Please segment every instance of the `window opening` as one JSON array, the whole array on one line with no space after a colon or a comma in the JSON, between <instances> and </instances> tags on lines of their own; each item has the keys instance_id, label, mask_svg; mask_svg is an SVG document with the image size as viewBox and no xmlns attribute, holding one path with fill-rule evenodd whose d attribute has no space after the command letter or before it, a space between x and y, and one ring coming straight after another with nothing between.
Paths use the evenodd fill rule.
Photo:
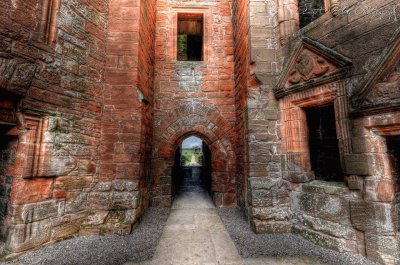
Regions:
<instances>
[{"instance_id":1,"label":"window opening","mask_svg":"<svg viewBox=\"0 0 400 265\"><path fill-rule=\"evenodd\" d=\"M338 140L336 132L336 127L335 114L333 105L327 105L327 106L307 108L305 109L309 134L308 136L311 164L316 180L343 182L344 180L340 162L340 157Z\"/></svg>"},{"instance_id":2,"label":"window opening","mask_svg":"<svg viewBox=\"0 0 400 265\"><path fill-rule=\"evenodd\" d=\"M325 12L325 0L298 0L298 5L300 24L300 28L304 27L313 21L317 19L322 16Z\"/></svg>"},{"instance_id":3,"label":"window opening","mask_svg":"<svg viewBox=\"0 0 400 265\"><path fill-rule=\"evenodd\" d=\"M177 57L179 61L203 61L203 14L179 13L178 16L178 25L177 48Z\"/></svg>"}]
</instances>

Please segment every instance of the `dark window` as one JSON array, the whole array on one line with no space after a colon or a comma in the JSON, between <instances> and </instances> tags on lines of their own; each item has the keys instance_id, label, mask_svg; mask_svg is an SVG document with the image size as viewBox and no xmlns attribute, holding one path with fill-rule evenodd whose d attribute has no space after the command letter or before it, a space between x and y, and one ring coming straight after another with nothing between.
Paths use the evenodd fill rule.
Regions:
<instances>
[{"instance_id":1,"label":"dark window","mask_svg":"<svg viewBox=\"0 0 400 265\"><path fill-rule=\"evenodd\" d=\"M177 56L178 60L183 61L203 61L203 14L183 13L185 14L178 14L178 34L177 41L178 45L177 50Z\"/></svg>"},{"instance_id":2,"label":"dark window","mask_svg":"<svg viewBox=\"0 0 400 265\"><path fill-rule=\"evenodd\" d=\"M300 28L304 27L321 16L325 13L325 9L324 0L298 0L299 17L300 21Z\"/></svg>"},{"instance_id":3,"label":"dark window","mask_svg":"<svg viewBox=\"0 0 400 265\"><path fill-rule=\"evenodd\" d=\"M397 207L398 219L399 224L398 229L400 232L400 136L389 136L391 137L387 137L387 144L390 162L393 173L393 177L395 178L396 182L396 188L395 192L396 192L395 198Z\"/></svg>"},{"instance_id":4,"label":"dark window","mask_svg":"<svg viewBox=\"0 0 400 265\"><path fill-rule=\"evenodd\" d=\"M305 109L309 134L309 147L312 170L314 171L316 180L332 181L336 181L340 182L344 181L340 161L339 147L337 138L335 117L333 105L327 105L329 106L315 107Z\"/></svg>"}]
</instances>

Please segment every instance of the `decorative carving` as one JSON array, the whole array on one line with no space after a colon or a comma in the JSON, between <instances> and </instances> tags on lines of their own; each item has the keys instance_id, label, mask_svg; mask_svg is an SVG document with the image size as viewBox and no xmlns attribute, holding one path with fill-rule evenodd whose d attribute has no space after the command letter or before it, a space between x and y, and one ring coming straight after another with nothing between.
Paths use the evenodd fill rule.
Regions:
<instances>
[{"instance_id":1,"label":"decorative carving","mask_svg":"<svg viewBox=\"0 0 400 265\"><path fill-rule=\"evenodd\" d=\"M330 70L330 65L323 58L319 57L314 57L304 52L297 60L293 70L290 75L288 82L292 85L297 84L301 82L304 82L312 78L322 76Z\"/></svg>"},{"instance_id":2,"label":"decorative carving","mask_svg":"<svg viewBox=\"0 0 400 265\"><path fill-rule=\"evenodd\" d=\"M307 38L303 38L302 42L293 50L277 84L275 91L276 98L280 98L286 95L317 86L332 82L343 78L350 73L351 61L347 58L328 48L319 43Z\"/></svg>"},{"instance_id":3,"label":"decorative carving","mask_svg":"<svg viewBox=\"0 0 400 265\"><path fill-rule=\"evenodd\" d=\"M400 99L400 60L390 74L383 80L375 85L375 86L372 90L367 96L364 102L366 105L382 103L393 101L395 99Z\"/></svg>"},{"instance_id":4,"label":"decorative carving","mask_svg":"<svg viewBox=\"0 0 400 265\"><path fill-rule=\"evenodd\" d=\"M295 63L292 67L289 75L285 84L286 88L302 83L314 78L320 77L328 73L334 72L337 68L337 66L329 62L321 56L307 49L304 49L296 60Z\"/></svg>"}]
</instances>

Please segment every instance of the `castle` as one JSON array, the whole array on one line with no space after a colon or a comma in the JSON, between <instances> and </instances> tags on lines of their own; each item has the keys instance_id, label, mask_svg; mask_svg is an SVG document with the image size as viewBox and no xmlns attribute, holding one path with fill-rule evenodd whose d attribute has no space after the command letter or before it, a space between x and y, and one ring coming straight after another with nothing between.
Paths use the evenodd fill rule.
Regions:
<instances>
[{"instance_id":1,"label":"castle","mask_svg":"<svg viewBox=\"0 0 400 265\"><path fill-rule=\"evenodd\" d=\"M217 207L240 207L245 213L254 231L258 233L295 233L314 243L336 251L356 253L381 264L396 264L398 257L400 196L400 4L397 0L35 0L2 0L0 5L0 218L2 239L7 253L20 253L73 236L115 234L128 235L148 207L171 207L177 185L173 175L177 149L188 136L198 136L210 150L212 199Z\"/></svg>"}]
</instances>

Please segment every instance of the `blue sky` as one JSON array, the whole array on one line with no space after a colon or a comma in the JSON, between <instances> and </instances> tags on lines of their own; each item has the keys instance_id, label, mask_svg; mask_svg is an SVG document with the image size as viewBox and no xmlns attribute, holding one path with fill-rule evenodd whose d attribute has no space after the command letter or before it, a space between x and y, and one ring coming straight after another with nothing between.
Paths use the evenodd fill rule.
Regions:
<instances>
[{"instance_id":1,"label":"blue sky","mask_svg":"<svg viewBox=\"0 0 400 265\"><path fill-rule=\"evenodd\" d=\"M201 148L202 146L202 140L200 138L193 136L191 136L187 138L182 142L182 148L187 149L197 145L198 146Z\"/></svg>"}]
</instances>

